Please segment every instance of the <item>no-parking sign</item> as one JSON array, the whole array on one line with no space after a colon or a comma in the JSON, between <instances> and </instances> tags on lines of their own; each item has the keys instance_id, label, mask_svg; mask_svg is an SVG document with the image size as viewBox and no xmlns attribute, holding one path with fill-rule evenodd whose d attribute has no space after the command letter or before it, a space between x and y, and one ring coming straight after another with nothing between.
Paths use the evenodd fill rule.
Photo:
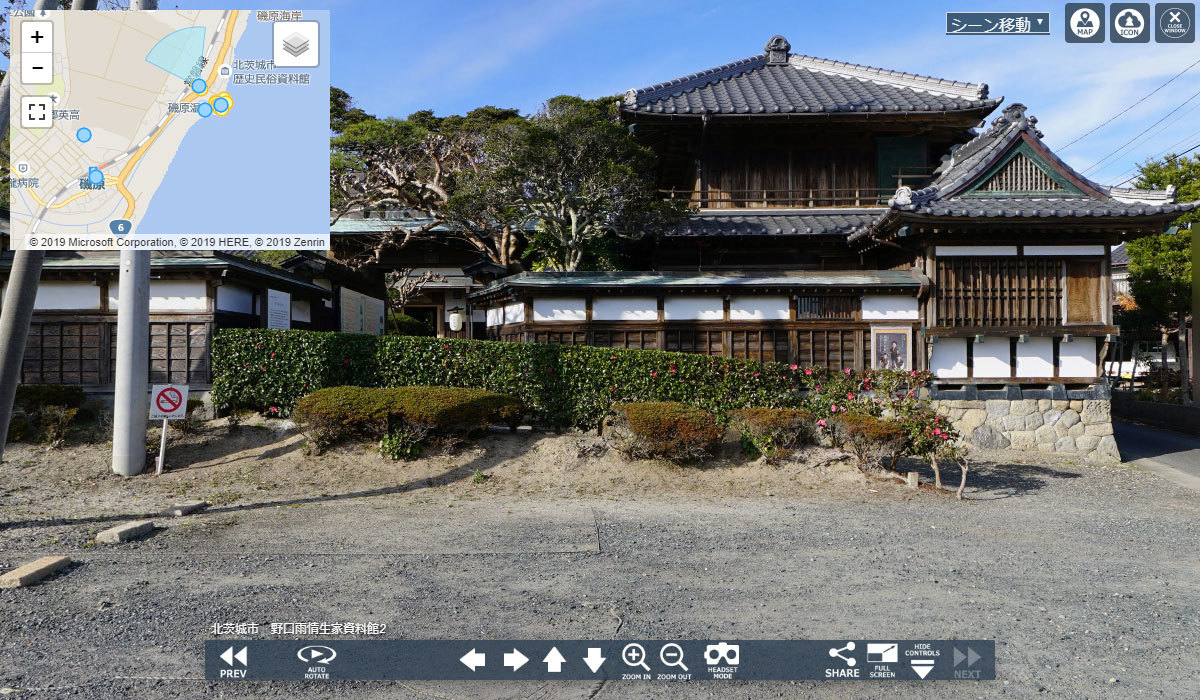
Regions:
<instances>
[{"instance_id":1,"label":"no-parking sign","mask_svg":"<svg viewBox=\"0 0 1200 700\"><path fill-rule=\"evenodd\" d=\"M188 389L188 385L154 385L151 392L150 413L149 420L172 420L185 418Z\"/></svg>"}]
</instances>

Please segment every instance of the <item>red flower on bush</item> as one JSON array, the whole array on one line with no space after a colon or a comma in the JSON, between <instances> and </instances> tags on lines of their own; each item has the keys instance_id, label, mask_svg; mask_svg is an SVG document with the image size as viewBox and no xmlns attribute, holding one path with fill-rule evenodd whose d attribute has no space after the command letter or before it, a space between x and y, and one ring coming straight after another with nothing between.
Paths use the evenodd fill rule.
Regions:
<instances>
[{"instance_id":1,"label":"red flower on bush","mask_svg":"<svg viewBox=\"0 0 1200 700\"><path fill-rule=\"evenodd\" d=\"M269 406L269 411L273 413L277 413L279 409L278 408L277 406L271 406L270 408Z\"/></svg>"},{"instance_id":2,"label":"red flower on bush","mask_svg":"<svg viewBox=\"0 0 1200 700\"><path fill-rule=\"evenodd\" d=\"M651 373L651 377L656 377L658 376L656 371L652 371Z\"/></svg>"},{"instance_id":3,"label":"red flower on bush","mask_svg":"<svg viewBox=\"0 0 1200 700\"><path fill-rule=\"evenodd\" d=\"M760 377L760 373L756 372L753 375L754 378L756 378Z\"/></svg>"},{"instance_id":4,"label":"red flower on bush","mask_svg":"<svg viewBox=\"0 0 1200 700\"><path fill-rule=\"evenodd\" d=\"M806 368L804 371L806 376L811 376L813 372L811 368Z\"/></svg>"},{"instance_id":5,"label":"red flower on bush","mask_svg":"<svg viewBox=\"0 0 1200 700\"><path fill-rule=\"evenodd\" d=\"M846 375L850 375L852 371L850 368L846 368L844 371L844 372Z\"/></svg>"},{"instance_id":6,"label":"red flower on bush","mask_svg":"<svg viewBox=\"0 0 1200 700\"><path fill-rule=\"evenodd\" d=\"M610 359L615 360L619 358L615 355L612 355Z\"/></svg>"},{"instance_id":7,"label":"red flower on bush","mask_svg":"<svg viewBox=\"0 0 1200 700\"><path fill-rule=\"evenodd\" d=\"M836 413L838 410L838 406L835 404L831 404L831 412Z\"/></svg>"},{"instance_id":8,"label":"red flower on bush","mask_svg":"<svg viewBox=\"0 0 1200 700\"><path fill-rule=\"evenodd\" d=\"M823 419L819 419L816 423L816 425L823 428L827 426L827 422Z\"/></svg>"},{"instance_id":9,"label":"red flower on bush","mask_svg":"<svg viewBox=\"0 0 1200 700\"><path fill-rule=\"evenodd\" d=\"M854 394L852 393L847 393L847 395L846 395L848 400L853 400L854 398Z\"/></svg>"},{"instance_id":10,"label":"red flower on bush","mask_svg":"<svg viewBox=\"0 0 1200 700\"><path fill-rule=\"evenodd\" d=\"M444 349L448 350L452 347L448 344L445 344L444 347Z\"/></svg>"},{"instance_id":11,"label":"red flower on bush","mask_svg":"<svg viewBox=\"0 0 1200 700\"><path fill-rule=\"evenodd\" d=\"M348 359L344 359L343 361L343 365L347 365L349 364L349 360Z\"/></svg>"},{"instance_id":12,"label":"red flower on bush","mask_svg":"<svg viewBox=\"0 0 1200 700\"><path fill-rule=\"evenodd\" d=\"M791 370L796 370L800 367L797 366L799 365L794 364L790 365L790 367Z\"/></svg>"},{"instance_id":13,"label":"red flower on bush","mask_svg":"<svg viewBox=\"0 0 1200 700\"><path fill-rule=\"evenodd\" d=\"M270 358L274 358L276 355L276 353L272 352L270 354Z\"/></svg>"},{"instance_id":14,"label":"red flower on bush","mask_svg":"<svg viewBox=\"0 0 1200 700\"><path fill-rule=\"evenodd\" d=\"M266 371L266 367L264 366L260 366L260 370L262 371Z\"/></svg>"}]
</instances>

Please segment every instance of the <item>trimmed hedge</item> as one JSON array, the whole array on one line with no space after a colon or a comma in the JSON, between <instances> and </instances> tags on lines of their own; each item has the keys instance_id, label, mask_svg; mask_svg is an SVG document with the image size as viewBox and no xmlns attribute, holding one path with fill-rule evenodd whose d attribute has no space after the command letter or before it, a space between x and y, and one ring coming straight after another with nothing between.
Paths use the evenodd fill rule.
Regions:
<instances>
[{"instance_id":1,"label":"trimmed hedge","mask_svg":"<svg viewBox=\"0 0 1200 700\"><path fill-rule=\"evenodd\" d=\"M453 431L479 429L495 423L516 424L523 412L520 401L512 397L484 390L438 386L416 386L389 388L339 386L318 390L300 399L296 405L294 415L300 428L318 451L339 440L356 434L380 440L399 424L411 425L423 430Z\"/></svg>"},{"instance_id":2,"label":"trimmed hedge","mask_svg":"<svg viewBox=\"0 0 1200 700\"><path fill-rule=\"evenodd\" d=\"M723 436L724 430L717 423L714 415L704 410L676 402L641 402L615 405L615 410L631 433L631 437L622 448L632 457L658 457L681 462L693 460L711 454Z\"/></svg>"},{"instance_id":3,"label":"trimmed hedge","mask_svg":"<svg viewBox=\"0 0 1200 700\"><path fill-rule=\"evenodd\" d=\"M534 423L555 427L589 429L598 426L613 404L644 401L676 401L708 410L722 417L732 410L753 406L792 407L800 405L799 385L793 369L778 363L680 353L432 338L360 335L292 330L228 329L218 331L213 342L213 403L218 409L251 408L275 415L289 415L299 397L321 388L343 385L372 386L451 386L480 388L520 398Z\"/></svg>"},{"instance_id":4,"label":"trimmed hedge","mask_svg":"<svg viewBox=\"0 0 1200 700\"><path fill-rule=\"evenodd\" d=\"M86 402L86 394L82 387L75 385L49 384L39 385L22 384L17 387L14 402L14 406L30 411L40 410L44 406L60 406L78 409Z\"/></svg>"},{"instance_id":5,"label":"trimmed hedge","mask_svg":"<svg viewBox=\"0 0 1200 700\"><path fill-rule=\"evenodd\" d=\"M814 440L816 433L816 429L811 412L805 409L771 408L757 407L736 411L731 415L732 425L742 433L743 444L747 446L747 451L755 456L764 456L769 462L788 457L794 449Z\"/></svg>"}]
</instances>

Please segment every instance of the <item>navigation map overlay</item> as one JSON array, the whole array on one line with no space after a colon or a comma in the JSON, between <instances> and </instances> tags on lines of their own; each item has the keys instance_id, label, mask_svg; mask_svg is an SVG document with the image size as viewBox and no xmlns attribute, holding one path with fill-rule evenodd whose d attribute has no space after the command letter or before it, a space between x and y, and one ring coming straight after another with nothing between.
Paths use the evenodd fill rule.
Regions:
<instances>
[{"instance_id":1,"label":"navigation map overlay","mask_svg":"<svg viewBox=\"0 0 1200 700\"><path fill-rule=\"evenodd\" d=\"M815 680L986 681L995 679L995 640L618 640L306 640L225 640L206 640L205 679L216 680L608 680L638 682L696 680Z\"/></svg>"},{"instance_id":2,"label":"navigation map overlay","mask_svg":"<svg viewBox=\"0 0 1200 700\"><path fill-rule=\"evenodd\" d=\"M116 249L328 249L328 171L329 11L196 10L108 11L27 11L13 12L10 187L12 248L20 249L91 250Z\"/></svg>"}]
</instances>

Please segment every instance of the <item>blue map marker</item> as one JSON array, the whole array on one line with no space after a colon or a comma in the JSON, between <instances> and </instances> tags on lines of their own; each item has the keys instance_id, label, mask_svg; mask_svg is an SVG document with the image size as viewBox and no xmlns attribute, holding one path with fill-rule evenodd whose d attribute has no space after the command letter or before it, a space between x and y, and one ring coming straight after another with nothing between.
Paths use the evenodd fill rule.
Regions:
<instances>
[{"instance_id":1,"label":"blue map marker","mask_svg":"<svg viewBox=\"0 0 1200 700\"><path fill-rule=\"evenodd\" d=\"M88 181L94 185L99 185L103 183L104 179L103 171L96 167L89 167L89 169L87 177Z\"/></svg>"},{"instance_id":2,"label":"blue map marker","mask_svg":"<svg viewBox=\"0 0 1200 700\"><path fill-rule=\"evenodd\" d=\"M193 91L198 94L203 94L207 89L207 84L205 80L200 78L198 78L192 81L191 87Z\"/></svg>"},{"instance_id":3,"label":"blue map marker","mask_svg":"<svg viewBox=\"0 0 1200 700\"><path fill-rule=\"evenodd\" d=\"M79 142L84 143L90 141L92 137L92 133L88 127L82 127L77 130L76 135Z\"/></svg>"},{"instance_id":4,"label":"blue map marker","mask_svg":"<svg viewBox=\"0 0 1200 700\"><path fill-rule=\"evenodd\" d=\"M130 220L119 219L110 221L110 231L117 236L122 236L128 233L131 229L131 224Z\"/></svg>"},{"instance_id":5,"label":"blue map marker","mask_svg":"<svg viewBox=\"0 0 1200 700\"><path fill-rule=\"evenodd\" d=\"M197 112L200 117L205 118L211 116L213 112L212 106L209 103L205 102L198 105Z\"/></svg>"}]
</instances>

